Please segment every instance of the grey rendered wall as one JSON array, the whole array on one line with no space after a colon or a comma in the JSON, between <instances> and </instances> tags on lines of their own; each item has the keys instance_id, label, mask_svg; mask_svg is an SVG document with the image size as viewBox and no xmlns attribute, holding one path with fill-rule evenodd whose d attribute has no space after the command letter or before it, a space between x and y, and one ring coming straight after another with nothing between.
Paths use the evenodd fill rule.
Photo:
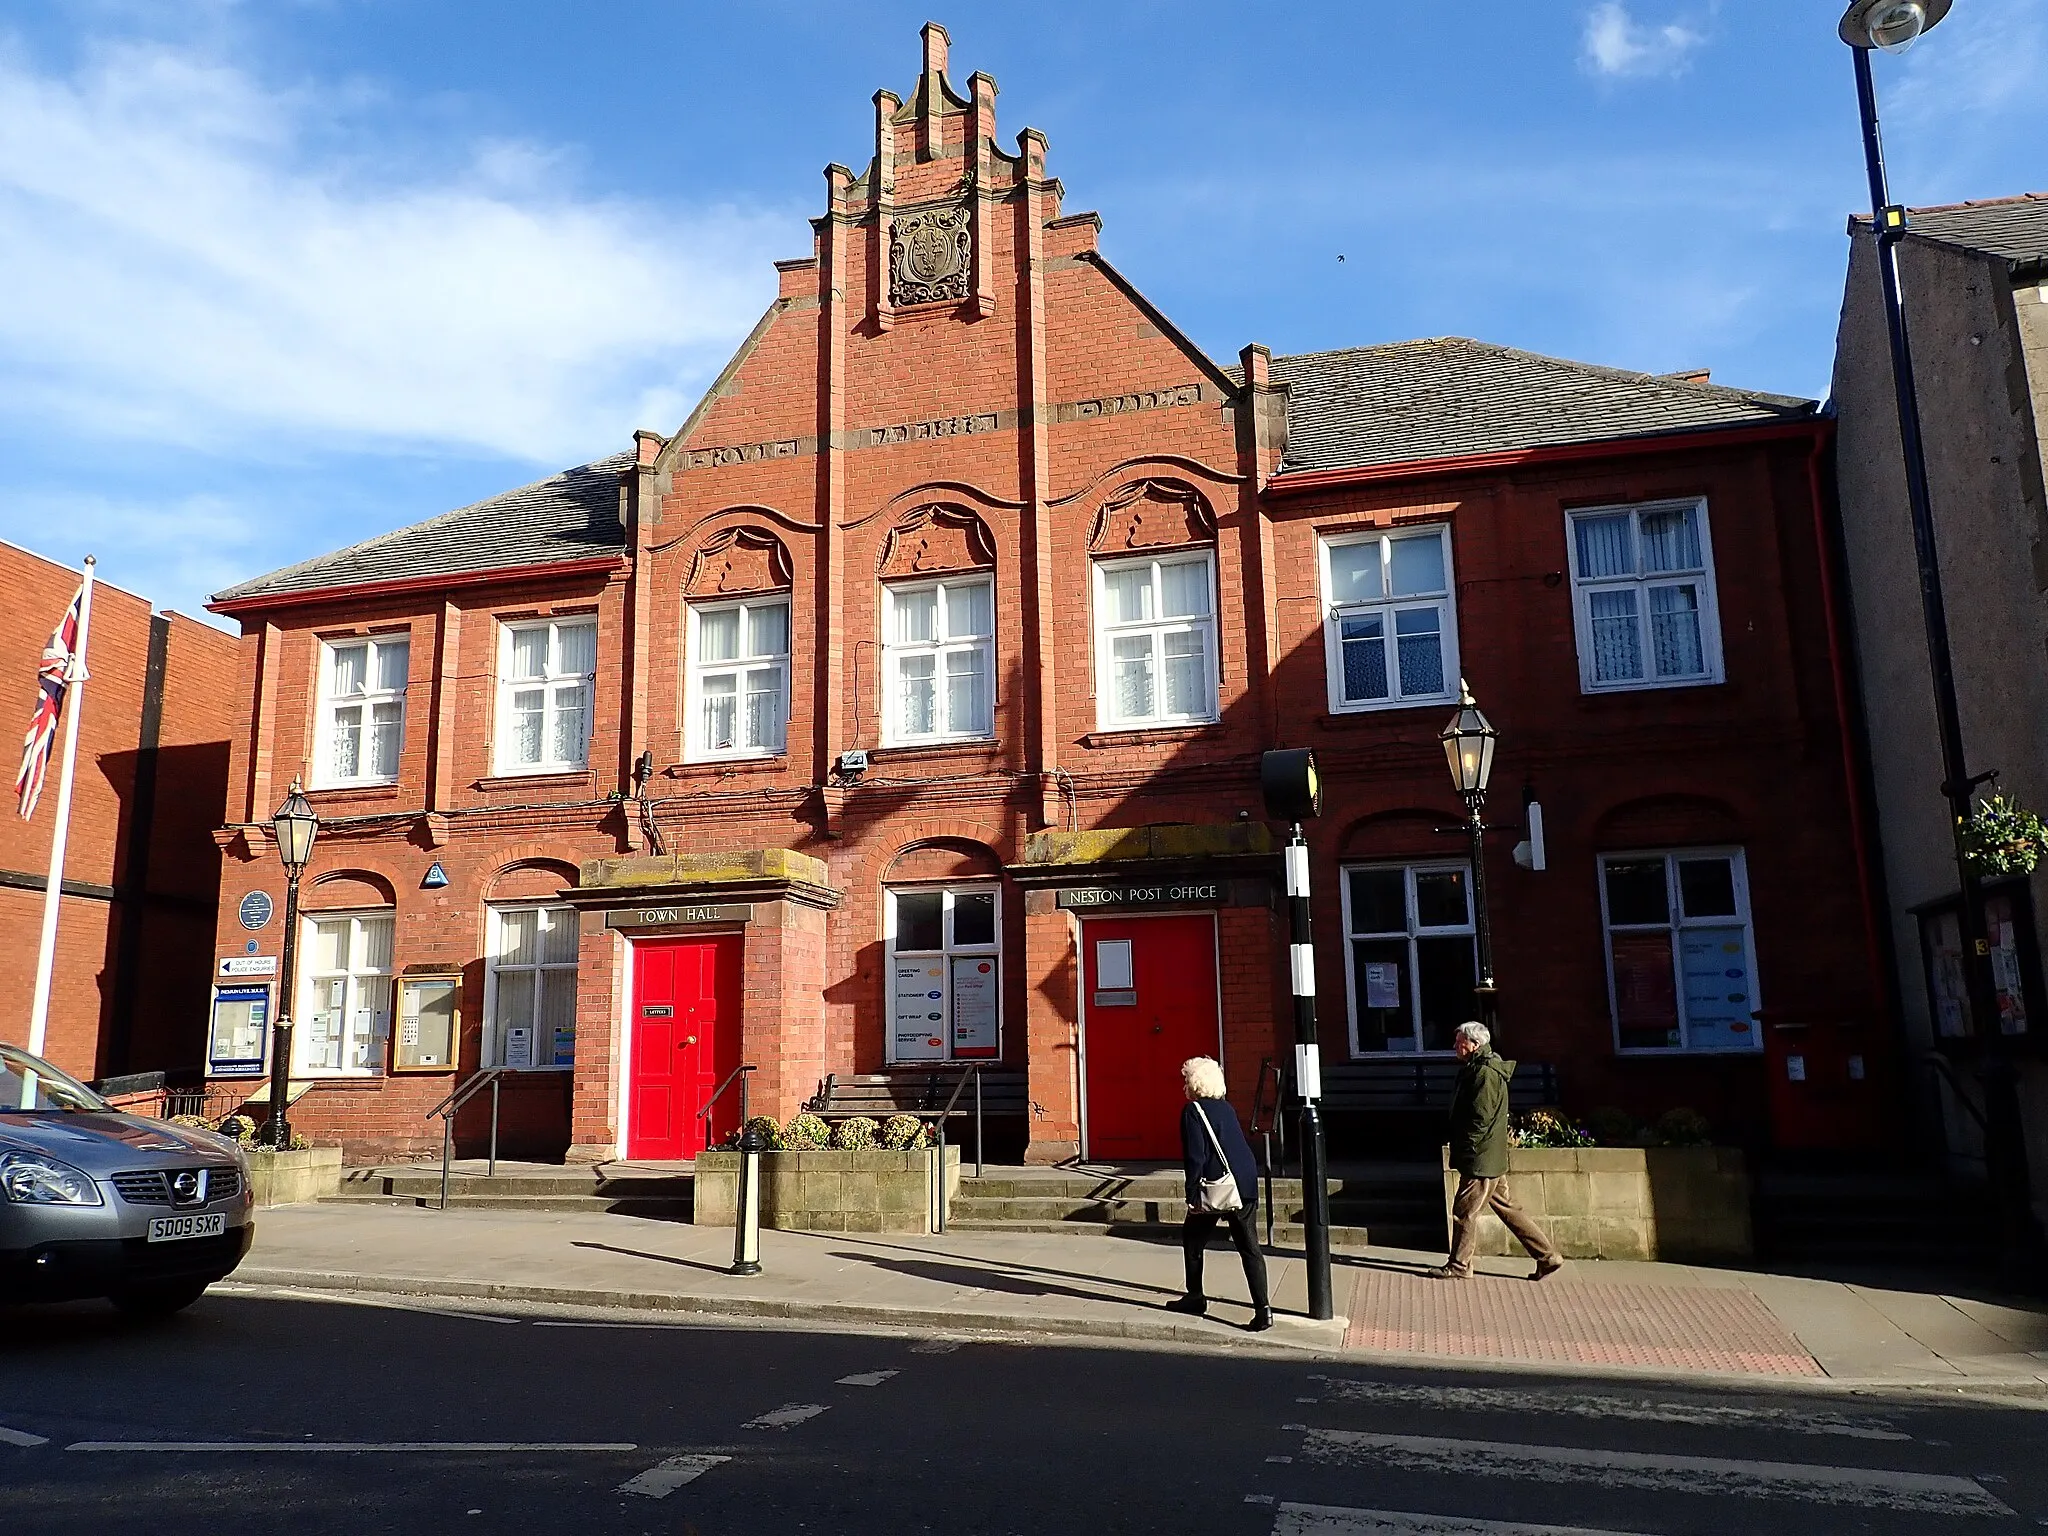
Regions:
<instances>
[{"instance_id":1,"label":"grey rendered wall","mask_svg":"<svg viewBox=\"0 0 2048 1536\"><path fill-rule=\"evenodd\" d=\"M2000 787L2048 813L2048 508L2044 505L2036 401L2048 401L2048 314L2028 289L2018 310L2002 263L1909 238L1901 255L1966 754L1972 772L2000 769ZM1908 1037L1916 1051L1925 1050L1931 1034L1914 905L1953 892L1956 886L1892 384L1874 246L1867 234L1853 238L1834 378L1840 495L1861 681ZM2037 1203L2048 1206L2048 1079L2034 1068L2025 1089ZM1969 1117L1944 1104L1949 1146L1965 1162L1982 1155ZM2035 878L2036 910L2048 917L2048 868Z\"/></svg>"}]
</instances>

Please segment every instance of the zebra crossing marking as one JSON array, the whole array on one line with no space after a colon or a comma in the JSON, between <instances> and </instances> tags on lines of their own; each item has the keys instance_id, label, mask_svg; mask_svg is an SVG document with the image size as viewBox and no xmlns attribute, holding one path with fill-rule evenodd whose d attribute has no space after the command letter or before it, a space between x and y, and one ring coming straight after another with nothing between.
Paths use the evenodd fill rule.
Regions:
<instances>
[{"instance_id":1,"label":"zebra crossing marking","mask_svg":"<svg viewBox=\"0 0 2048 1536\"><path fill-rule=\"evenodd\" d=\"M26 1448L38 1446L48 1443L47 1438L23 1431L15 1430L0 1424L0 1444Z\"/></svg>"},{"instance_id":2,"label":"zebra crossing marking","mask_svg":"<svg viewBox=\"0 0 2048 1536\"><path fill-rule=\"evenodd\" d=\"M900 1373L892 1369L853 1374L838 1378L835 1384L868 1387L876 1387Z\"/></svg>"},{"instance_id":3,"label":"zebra crossing marking","mask_svg":"<svg viewBox=\"0 0 2048 1536\"><path fill-rule=\"evenodd\" d=\"M1308 1459L1333 1464L1370 1463L1380 1468L1557 1483L1583 1482L1605 1487L1796 1500L1814 1503L1939 1514L2012 1516L2016 1512L1970 1479L1956 1476L1874 1469L1601 1450L1555 1446L1315 1429L1308 1432L1303 1449Z\"/></svg>"},{"instance_id":4,"label":"zebra crossing marking","mask_svg":"<svg viewBox=\"0 0 2048 1536\"><path fill-rule=\"evenodd\" d=\"M741 1427L748 1429L785 1429L802 1423L827 1411L827 1405L815 1404L789 1403L764 1413L744 1423Z\"/></svg>"},{"instance_id":5,"label":"zebra crossing marking","mask_svg":"<svg viewBox=\"0 0 2048 1536\"><path fill-rule=\"evenodd\" d=\"M617 1491L654 1499L665 1498L677 1489L693 1482L717 1465L730 1461L730 1456L714 1454L686 1454L669 1458L642 1472L619 1486Z\"/></svg>"},{"instance_id":6,"label":"zebra crossing marking","mask_svg":"<svg viewBox=\"0 0 2048 1536\"><path fill-rule=\"evenodd\" d=\"M1909 1441L1914 1437L1893 1427L1889 1420L1796 1409L1684 1402L1598 1394L1559 1394L1512 1388L1475 1388L1373 1381L1313 1374L1309 1379L1322 1384L1328 1394L1319 1401L1409 1406L1460 1411L1522 1413L1631 1420L1716 1428L1755 1428L1812 1435L1826 1435L1885 1441ZM1297 1402L1316 1402L1314 1398L1297 1398Z\"/></svg>"},{"instance_id":7,"label":"zebra crossing marking","mask_svg":"<svg viewBox=\"0 0 2048 1536\"><path fill-rule=\"evenodd\" d=\"M1280 1505L1272 1536L1629 1536L1625 1533L1511 1521L1504 1522L1461 1517L1286 1503Z\"/></svg>"}]
</instances>

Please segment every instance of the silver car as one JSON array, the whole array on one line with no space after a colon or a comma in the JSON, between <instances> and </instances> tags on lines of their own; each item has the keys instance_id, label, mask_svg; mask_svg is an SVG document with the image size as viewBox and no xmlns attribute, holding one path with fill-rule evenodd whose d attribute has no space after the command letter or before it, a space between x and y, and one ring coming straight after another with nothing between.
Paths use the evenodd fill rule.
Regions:
<instances>
[{"instance_id":1,"label":"silver car","mask_svg":"<svg viewBox=\"0 0 2048 1536\"><path fill-rule=\"evenodd\" d=\"M121 1113L60 1070L16 1047L0 1043L0 1303L104 1297L131 1314L164 1315L188 1305L238 1265L253 1239L253 1199L246 1156L234 1142L215 1133Z\"/></svg>"}]
</instances>

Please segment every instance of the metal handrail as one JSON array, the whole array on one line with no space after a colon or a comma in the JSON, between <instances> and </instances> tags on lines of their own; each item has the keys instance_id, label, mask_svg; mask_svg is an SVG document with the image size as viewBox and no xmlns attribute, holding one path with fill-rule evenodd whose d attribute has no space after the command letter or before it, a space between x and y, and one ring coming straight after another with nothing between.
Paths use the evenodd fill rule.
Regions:
<instances>
[{"instance_id":1,"label":"metal handrail","mask_svg":"<svg viewBox=\"0 0 2048 1536\"><path fill-rule=\"evenodd\" d=\"M982 1063L964 1063L960 1075L945 1106L936 1112L936 1170L934 1176L938 1181L938 1192L935 1201L935 1230L942 1234L946 1229L947 1203L945 1196L945 1128L969 1079L975 1083L976 1161L976 1178L983 1175L983 1116L981 1082Z\"/></svg>"},{"instance_id":2,"label":"metal handrail","mask_svg":"<svg viewBox=\"0 0 2048 1536\"><path fill-rule=\"evenodd\" d=\"M708 1149L710 1142L710 1129L709 1118L719 1100L736 1079L740 1082L740 1111L741 1129L744 1130L748 1119L748 1094L747 1075L758 1069L755 1064L742 1064L734 1069L719 1086L697 1115L703 1123L702 1140Z\"/></svg>"},{"instance_id":3,"label":"metal handrail","mask_svg":"<svg viewBox=\"0 0 2048 1536\"><path fill-rule=\"evenodd\" d=\"M491 1125L487 1177L494 1176L497 1157L500 1101L500 1081L512 1068L501 1066L481 1070L452 1091L424 1114L423 1119L441 1115L444 1121L443 1152L439 1209L445 1211L448 1203L452 1154L452 1122L455 1115L475 1094L488 1084L492 1092Z\"/></svg>"},{"instance_id":4,"label":"metal handrail","mask_svg":"<svg viewBox=\"0 0 2048 1536\"><path fill-rule=\"evenodd\" d=\"M1278 1137L1282 1166L1286 1158L1285 1119L1282 1113L1285 1085L1281 1072L1269 1056L1262 1059L1252 1108L1251 1131L1261 1139L1266 1202L1266 1238L1269 1249L1275 1244L1275 1203L1274 1198L1275 1164L1273 1154L1274 1138ZM1266 1103L1266 1087L1269 1077L1272 1083L1271 1122L1261 1126L1261 1116Z\"/></svg>"}]
</instances>

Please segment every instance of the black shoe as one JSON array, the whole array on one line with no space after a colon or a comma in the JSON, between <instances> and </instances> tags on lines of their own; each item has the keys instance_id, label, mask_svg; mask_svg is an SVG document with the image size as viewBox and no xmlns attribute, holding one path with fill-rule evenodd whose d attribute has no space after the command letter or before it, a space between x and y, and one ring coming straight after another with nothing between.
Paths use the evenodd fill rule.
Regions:
<instances>
[{"instance_id":1,"label":"black shoe","mask_svg":"<svg viewBox=\"0 0 2048 1536\"><path fill-rule=\"evenodd\" d=\"M1200 1317L1206 1315L1207 1303L1205 1297L1188 1295L1176 1299L1165 1304L1165 1309L1190 1316Z\"/></svg>"},{"instance_id":2,"label":"black shoe","mask_svg":"<svg viewBox=\"0 0 2048 1536\"><path fill-rule=\"evenodd\" d=\"M1270 1330L1274 1325L1273 1314L1269 1308L1262 1308L1257 1310L1247 1326L1247 1331L1255 1333Z\"/></svg>"}]
</instances>

